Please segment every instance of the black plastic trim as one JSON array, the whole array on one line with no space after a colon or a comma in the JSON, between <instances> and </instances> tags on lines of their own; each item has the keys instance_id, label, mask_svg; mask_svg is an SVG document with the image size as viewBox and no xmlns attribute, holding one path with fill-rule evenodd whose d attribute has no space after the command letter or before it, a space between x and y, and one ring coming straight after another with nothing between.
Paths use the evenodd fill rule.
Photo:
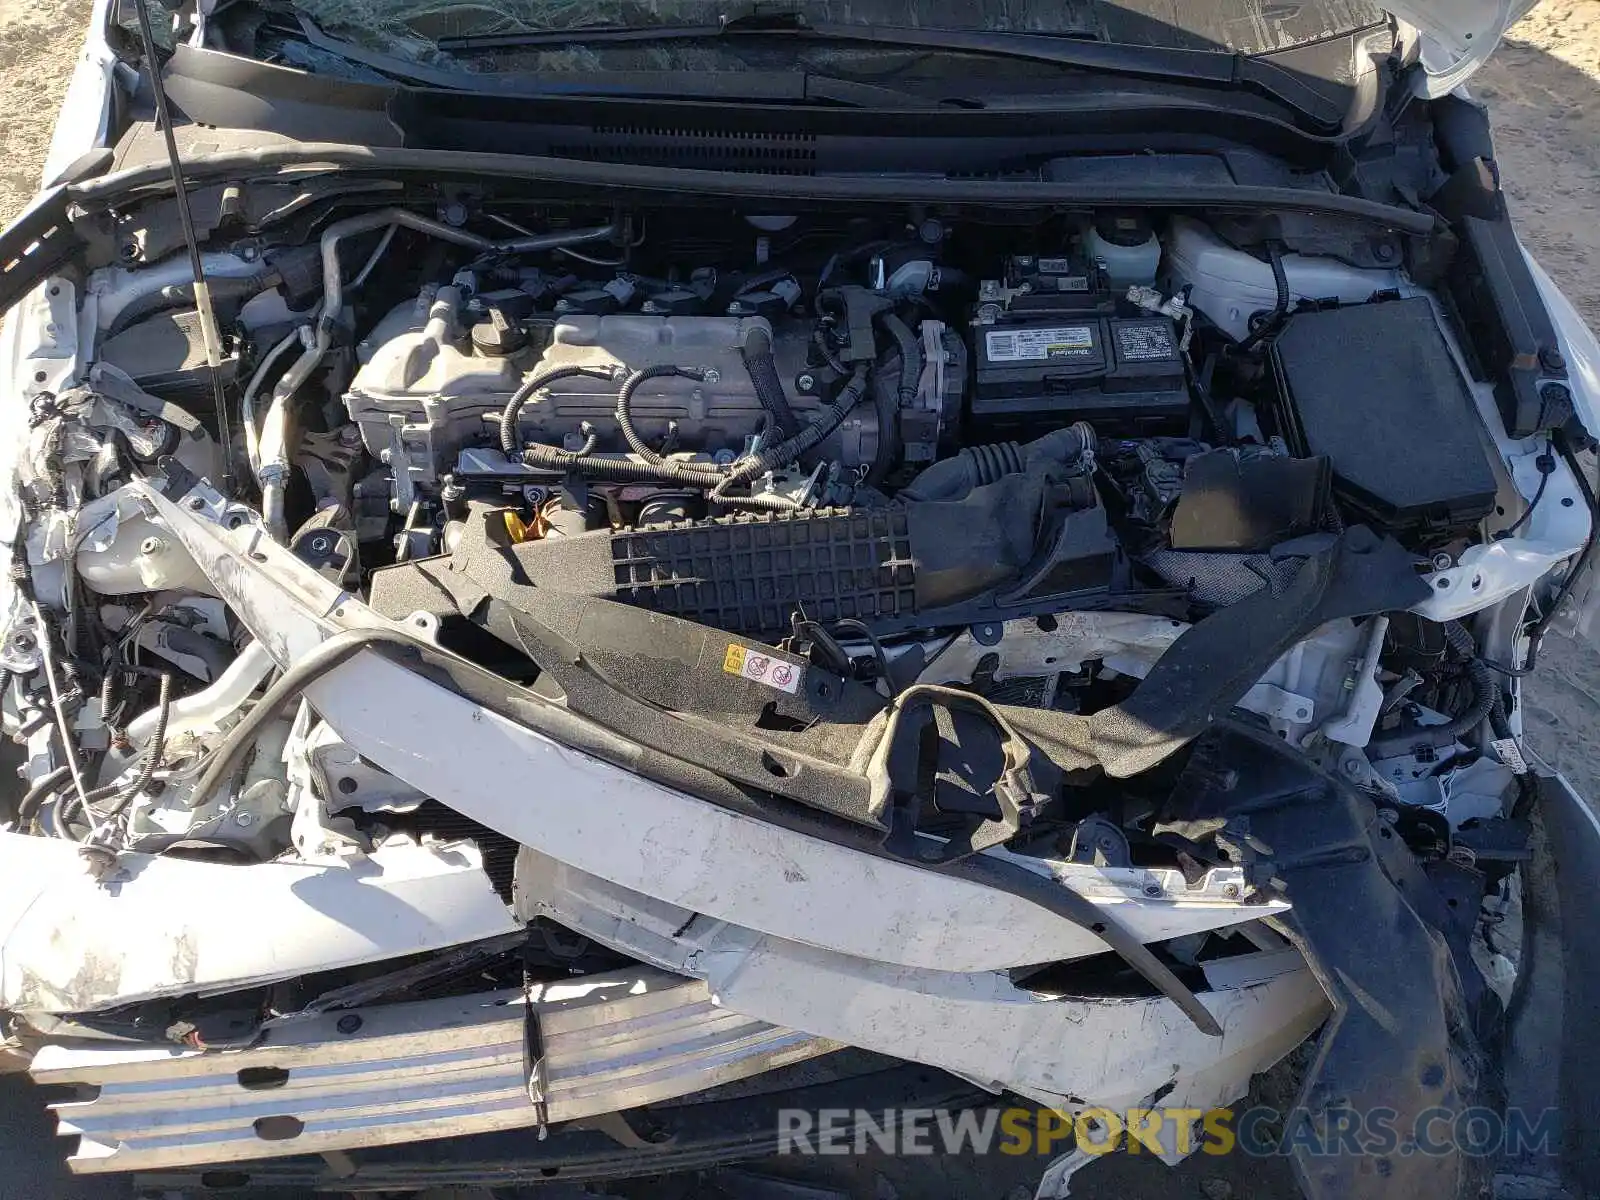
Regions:
<instances>
[{"instance_id":1,"label":"black plastic trim","mask_svg":"<svg viewBox=\"0 0 1600 1200\"><path fill-rule=\"evenodd\" d=\"M67 187L57 186L42 193L0 236L0 314L8 310L47 276L69 261L86 246L69 222Z\"/></svg>"},{"instance_id":2,"label":"black plastic trim","mask_svg":"<svg viewBox=\"0 0 1600 1200\"><path fill-rule=\"evenodd\" d=\"M1048 206L1265 209L1285 209L1354 218L1406 233L1425 234L1436 228L1434 216L1353 196L1283 187L1194 185L1180 191L1164 186L1091 186L1032 181L973 180L917 177L826 177L778 176L515 155L365 146L332 143L307 143L188 157L183 167L190 184L286 171L337 170L376 174L414 174L435 182L442 176L480 176L553 183L611 192L611 198L667 192L784 202L865 201L1006 207ZM87 207L104 206L138 191L169 193L173 183L167 163L144 165L69 189L69 198Z\"/></svg>"}]
</instances>

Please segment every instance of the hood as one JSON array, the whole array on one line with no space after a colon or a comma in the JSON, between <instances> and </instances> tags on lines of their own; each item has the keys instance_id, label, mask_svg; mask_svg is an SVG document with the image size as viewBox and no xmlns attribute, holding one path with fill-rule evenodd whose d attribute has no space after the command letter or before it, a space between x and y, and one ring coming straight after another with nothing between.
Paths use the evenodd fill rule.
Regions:
<instances>
[{"instance_id":1,"label":"hood","mask_svg":"<svg viewBox=\"0 0 1600 1200\"><path fill-rule=\"evenodd\" d=\"M1425 70L1424 94L1431 98L1445 94L1465 82L1492 53L1509 27L1536 4L1538 0L1402 0L1386 5L1395 16L1415 27L1422 36L1421 60Z\"/></svg>"}]
</instances>

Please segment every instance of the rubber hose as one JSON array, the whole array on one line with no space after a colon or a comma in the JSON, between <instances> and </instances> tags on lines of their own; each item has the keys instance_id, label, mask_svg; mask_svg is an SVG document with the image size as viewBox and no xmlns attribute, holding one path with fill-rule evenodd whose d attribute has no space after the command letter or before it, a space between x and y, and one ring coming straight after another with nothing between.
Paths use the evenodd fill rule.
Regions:
<instances>
[{"instance_id":1,"label":"rubber hose","mask_svg":"<svg viewBox=\"0 0 1600 1200\"><path fill-rule=\"evenodd\" d=\"M566 366L535 374L525 381L513 395L502 412L499 423L500 448L510 458L518 453L518 437L517 422L521 409L538 390L561 379L580 376L609 381L612 375L597 368Z\"/></svg>"},{"instance_id":2,"label":"rubber hose","mask_svg":"<svg viewBox=\"0 0 1600 1200\"><path fill-rule=\"evenodd\" d=\"M773 356L771 334L762 325L752 325L747 332L741 355L758 399L764 409L771 417L781 437L787 439L799 434L801 427L784 392Z\"/></svg>"},{"instance_id":3,"label":"rubber hose","mask_svg":"<svg viewBox=\"0 0 1600 1200\"><path fill-rule=\"evenodd\" d=\"M279 544L285 543L287 538L286 494L285 485L281 479L272 479L263 483L261 489L261 508L263 521L271 538Z\"/></svg>"},{"instance_id":4,"label":"rubber hose","mask_svg":"<svg viewBox=\"0 0 1600 1200\"><path fill-rule=\"evenodd\" d=\"M106 338L114 337L142 319L170 309L195 305L192 282L171 284L156 291L137 296L126 304L117 314L101 337ZM208 288L214 302L266 290L274 273L267 271L247 276L208 277Z\"/></svg>"},{"instance_id":5,"label":"rubber hose","mask_svg":"<svg viewBox=\"0 0 1600 1200\"><path fill-rule=\"evenodd\" d=\"M909 408L914 404L923 366L920 343L909 327L893 311L880 314L880 322L885 330L897 344L901 355L901 368L898 400L901 409Z\"/></svg>"},{"instance_id":6,"label":"rubber hose","mask_svg":"<svg viewBox=\"0 0 1600 1200\"><path fill-rule=\"evenodd\" d=\"M636 371L619 387L614 416L620 431L630 447L649 464L658 465L665 461L653 448L649 446L633 427L631 409L632 399L639 386L651 379L672 377L687 378L703 382L705 375L703 370L680 367L670 364L658 364ZM772 375L776 379L775 367Z\"/></svg>"},{"instance_id":7,"label":"rubber hose","mask_svg":"<svg viewBox=\"0 0 1600 1200\"><path fill-rule=\"evenodd\" d=\"M37 779L18 803L16 813L19 827L25 828L44 799L54 792L70 778L70 767L65 764L56 768Z\"/></svg>"},{"instance_id":8,"label":"rubber hose","mask_svg":"<svg viewBox=\"0 0 1600 1200\"><path fill-rule=\"evenodd\" d=\"M1005 475L1024 470L1022 447L1016 442L999 443L966 447L956 454L924 469L899 495L912 501L953 500L965 495L976 487L991 483Z\"/></svg>"}]
</instances>

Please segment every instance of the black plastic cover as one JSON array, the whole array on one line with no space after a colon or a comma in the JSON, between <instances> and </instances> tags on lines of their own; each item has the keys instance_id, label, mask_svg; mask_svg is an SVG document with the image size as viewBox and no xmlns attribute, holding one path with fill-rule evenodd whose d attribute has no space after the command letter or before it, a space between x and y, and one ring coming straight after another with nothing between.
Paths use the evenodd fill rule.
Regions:
<instances>
[{"instance_id":1,"label":"black plastic cover","mask_svg":"<svg viewBox=\"0 0 1600 1200\"><path fill-rule=\"evenodd\" d=\"M172 310L155 314L104 340L98 352L99 361L121 368L143 389L160 395L200 402L206 409L214 406L211 379L198 312L191 310ZM238 355L229 354L218 365L225 385L233 382L238 372Z\"/></svg>"},{"instance_id":2,"label":"black plastic cover","mask_svg":"<svg viewBox=\"0 0 1600 1200\"><path fill-rule=\"evenodd\" d=\"M1512 437L1524 437L1563 425L1572 415L1566 367L1560 351L1555 329L1509 219L1486 220L1467 215L1456 222L1463 238L1449 275L1450 294L1478 350L1479 366L1494 383L1501 415Z\"/></svg>"},{"instance_id":3,"label":"black plastic cover","mask_svg":"<svg viewBox=\"0 0 1600 1200\"><path fill-rule=\"evenodd\" d=\"M1281 1149L1288 1156L1303 1194L1313 1200L1376 1200L1407 1196L1461 1200L1488 1194L1495 1159L1446 1142L1438 1153L1421 1153L1405 1132L1420 1130L1431 1112L1465 1113L1494 1101L1494 1081L1470 1020L1464 983L1478 974L1468 954L1453 960L1448 928L1457 900L1441 895L1393 829L1377 818L1371 798L1317 768L1267 732L1224 721L1200 740L1157 822L1157 836L1191 833L1225 821L1216 841L1257 886L1280 889L1294 907L1285 923L1334 1005L1283 1131ZM1339 1122L1353 1112L1391 1115L1390 1128L1403 1133L1390 1147L1366 1153L1338 1136Z\"/></svg>"},{"instance_id":4,"label":"black plastic cover","mask_svg":"<svg viewBox=\"0 0 1600 1200\"><path fill-rule=\"evenodd\" d=\"M1497 485L1485 444L1483 426L1466 383L1456 365L1426 299L1415 298L1298 313L1290 317L1273 345L1272 360L1284 407L1280 417L1295 452L1329 457L1340 497L1376 525L1397 532L1444 532L1468 529L1492 511Z\"/></svg>"},{"instance_id":5,"label":"black plastic cover","mask_svg":"<svg viewBox=\"0 0 1600 1200\"><path fill-rule=\"evenodd\" d=\"M1170 541L1173 549L1219 551L1264 551L1290 538L1316 531L1325 512L1328 494L1328 461L1322 457L1295 458L1267 453L1248 457L1228 448L1192 456L1186 465L1181 494L1172 518Z\"/></svg>"},{"instance_id":6,"label":"black plastic cover","mask_svg":"<svg viewBox=\"0 0 1600 1200\"><path fill-rule=\"evenodd\" d=\"M775 520L725 520L623 531L609 535L613 596L625 602L678 615L718 628L750 633L786 631L796 610L826 625L847 618L875 622L915 611L916 591L905 510L865 509Z\"/></svg>"},{"instance_id":7,"label":"black plastic cover","mask_svg":"<svg viewBox=\"0 0 1600 1200\"><path fill-rule=\"evenodd\" d=\"M1019 473L973 492L963 500L874 509L827 509L798 513L734 517L543 540L518 547L524 568L541 589L607 598L728 631L769 640L787 635L796 613L827 626L846 619L861 620L882 635L925 625L950 625L1023 615L1066 594L1103 591L1111 581L1116 544L1100 508L1053 515L1042 543L1036 525L1040 499L1028 476ZM384 611L414 602L400 585L405 575L390 570L373 575L373 604Z\"/></svg>"}]
</instances>

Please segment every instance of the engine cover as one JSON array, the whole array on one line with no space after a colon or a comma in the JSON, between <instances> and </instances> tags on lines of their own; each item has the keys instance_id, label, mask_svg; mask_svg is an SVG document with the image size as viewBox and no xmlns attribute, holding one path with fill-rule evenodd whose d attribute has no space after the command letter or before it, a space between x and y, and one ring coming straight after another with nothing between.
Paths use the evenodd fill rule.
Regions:
<instances>
[{"instance_id":1,"label":"engine cover","mask_svg":"<svg viewBox=\"0 0 1600 1200\"><path fill-rule=\"evenodd\" d=\"M635 393L631 409L639 434L655 444L675 433L677 450L742 452L746 438L762 429L765 416L740 353L749 333L758 327L771 333L778 374L802 424L822 408L823 398L798 391L796 381L809 373L809 324L803 321L708 316L570 315L533 328L532 345L511 355L485 353L468 335L459 290L445 286L428 303L420 300L392 311L357 350L364 359L344 399L369 451L387 460L394 477L394 506L404 511L418 488L429 488L453 468L460 449L494 440L488 419L498 415L519 385L533 372L564 366L592 367L618 375L614 380L575 377L561 380L529 400L522 410L522 437L558 446L579 444L583 422L591 422L600 439L599 451L626 451L613 417L620 377L661 363L710 370L705 382L673 377L651 379ZM878 424L873 406L864 402L817 450L848 468L871 464L878 449Z\"/></svg>"}]
</instances>

